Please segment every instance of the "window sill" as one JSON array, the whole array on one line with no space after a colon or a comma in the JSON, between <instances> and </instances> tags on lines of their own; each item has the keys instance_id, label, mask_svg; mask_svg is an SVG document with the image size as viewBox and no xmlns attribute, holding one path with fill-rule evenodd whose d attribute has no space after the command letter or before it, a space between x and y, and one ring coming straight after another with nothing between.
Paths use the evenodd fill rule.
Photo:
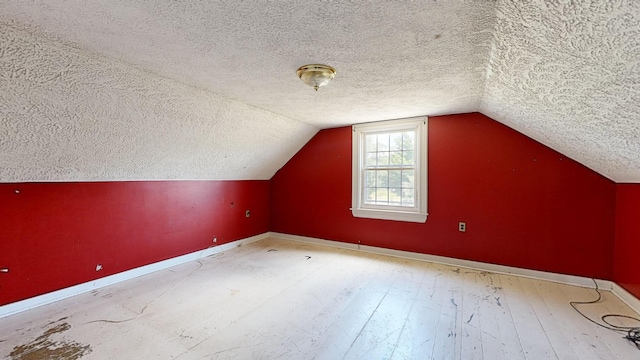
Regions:
<instances>
[{"instance_id":1,"label":"window sill","mask_svg":"<svg viewBox=\"0 0 640 360\"><path fill-rule=\"evenodd\" d=\"M429 214L423 213L408 212L396 211L374 210L368 209L351 209L354 217L398 221L412 222L421 223L425 223L428 215Z\"/></svg>"}]
</instances>

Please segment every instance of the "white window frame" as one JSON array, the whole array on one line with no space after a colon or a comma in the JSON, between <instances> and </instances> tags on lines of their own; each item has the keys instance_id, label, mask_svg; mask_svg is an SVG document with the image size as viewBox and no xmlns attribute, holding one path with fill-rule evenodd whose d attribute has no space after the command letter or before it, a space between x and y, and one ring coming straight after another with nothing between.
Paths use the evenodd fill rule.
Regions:
<instances>
[{"instance_id":1,"label":"white window frame","mask_svg":"<svg viewBox=\"0 0 640 360\"><path fill-rule=\"evenodd\" d=\"M427 218L427 147L428 120L426 116L401 119L370 123L352 125L352 213L354 217L425 223ZM415 173L416 198L414 207L402 207L386 205L373 205L364 203L364 165L365 147L364 136L371 133L390 132L403 130L416 130Z\"/></svg>"}]
</instances>

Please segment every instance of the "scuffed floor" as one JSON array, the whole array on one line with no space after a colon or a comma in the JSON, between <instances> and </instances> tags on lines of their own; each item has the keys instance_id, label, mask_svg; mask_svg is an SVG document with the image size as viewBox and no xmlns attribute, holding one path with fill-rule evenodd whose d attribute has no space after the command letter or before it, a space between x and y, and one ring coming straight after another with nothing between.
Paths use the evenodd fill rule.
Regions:
<instances>
[{"instance_id":1,"label":"scuffed floor","mask_svg":"<svg viewBox=\"0 0 640 360\"><path fill-rule=\"evenodd\" d=\"M32 341L22 345L16 346L9 354L9 358L13 360L58 359L64 359L73 360L78 359L92 352L90 345L82 345L72 340L64 339L64 333L71 328L71 325L63 321L67 318L62 318L57 321L45 325L46 330L39 336Z\"/></svg>"},{"instance_id":2,"label":"scuffed floor","mask_svg":"<svg viewBox=\"0 0 640 360\"><path fill-rule=\"evenodd\" d=\"M594 290L449 266L274 239L267 239L208 257L200 261L181 265L5 318L0 319L0 357L8 360L27 359L339 359L627 359L640 358L640 350L619 335L590 323L570 308L569 301L592 300L595 296ZM586 314L595 319L605 313L636 314L609 292L604 292L602 303L582 307Z\"/></svg>"}]
</instances>

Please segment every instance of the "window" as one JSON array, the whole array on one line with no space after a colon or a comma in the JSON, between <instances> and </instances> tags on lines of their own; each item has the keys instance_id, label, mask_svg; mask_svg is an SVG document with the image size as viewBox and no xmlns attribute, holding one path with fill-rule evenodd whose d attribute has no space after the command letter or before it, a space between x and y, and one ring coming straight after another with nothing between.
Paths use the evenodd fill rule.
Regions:
<instances>
[{"instance_id":1,"label":"window","mask_svg":"<svg viewBox=\"0 0 640 360\"><path fill-rule=\"evenodd\" d=\"M427 117L405 119L354 125L352 139L352 162L353 166L352 183L352 212L355 217L417 222L426 222L427 212Z\"/></svg>"}]
</instances>

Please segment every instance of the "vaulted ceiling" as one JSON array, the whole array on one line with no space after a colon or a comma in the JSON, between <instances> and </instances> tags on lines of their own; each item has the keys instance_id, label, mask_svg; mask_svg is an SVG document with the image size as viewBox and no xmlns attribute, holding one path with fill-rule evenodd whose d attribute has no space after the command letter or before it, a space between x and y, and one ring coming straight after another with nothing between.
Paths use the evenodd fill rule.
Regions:
<instances>
[{"instance_id":1,"label":"vaulted ceiling","mask_svg":"<svg viewBox=\"0 0 640 360\"><path fill-rule=\"evenodd\" d=\"M555 149L618 182L640 182L640 0L535 1L485 0L417 1L171 1L115 0L37 1L7 0L0 2L0 181L132 180L151 179L268 179L320 128L420 115L435 115L479 111ZM325 63L338 69L334 82L316 92L298 80L294 70L307 63Z\"/></svg>"}]
</instances>

